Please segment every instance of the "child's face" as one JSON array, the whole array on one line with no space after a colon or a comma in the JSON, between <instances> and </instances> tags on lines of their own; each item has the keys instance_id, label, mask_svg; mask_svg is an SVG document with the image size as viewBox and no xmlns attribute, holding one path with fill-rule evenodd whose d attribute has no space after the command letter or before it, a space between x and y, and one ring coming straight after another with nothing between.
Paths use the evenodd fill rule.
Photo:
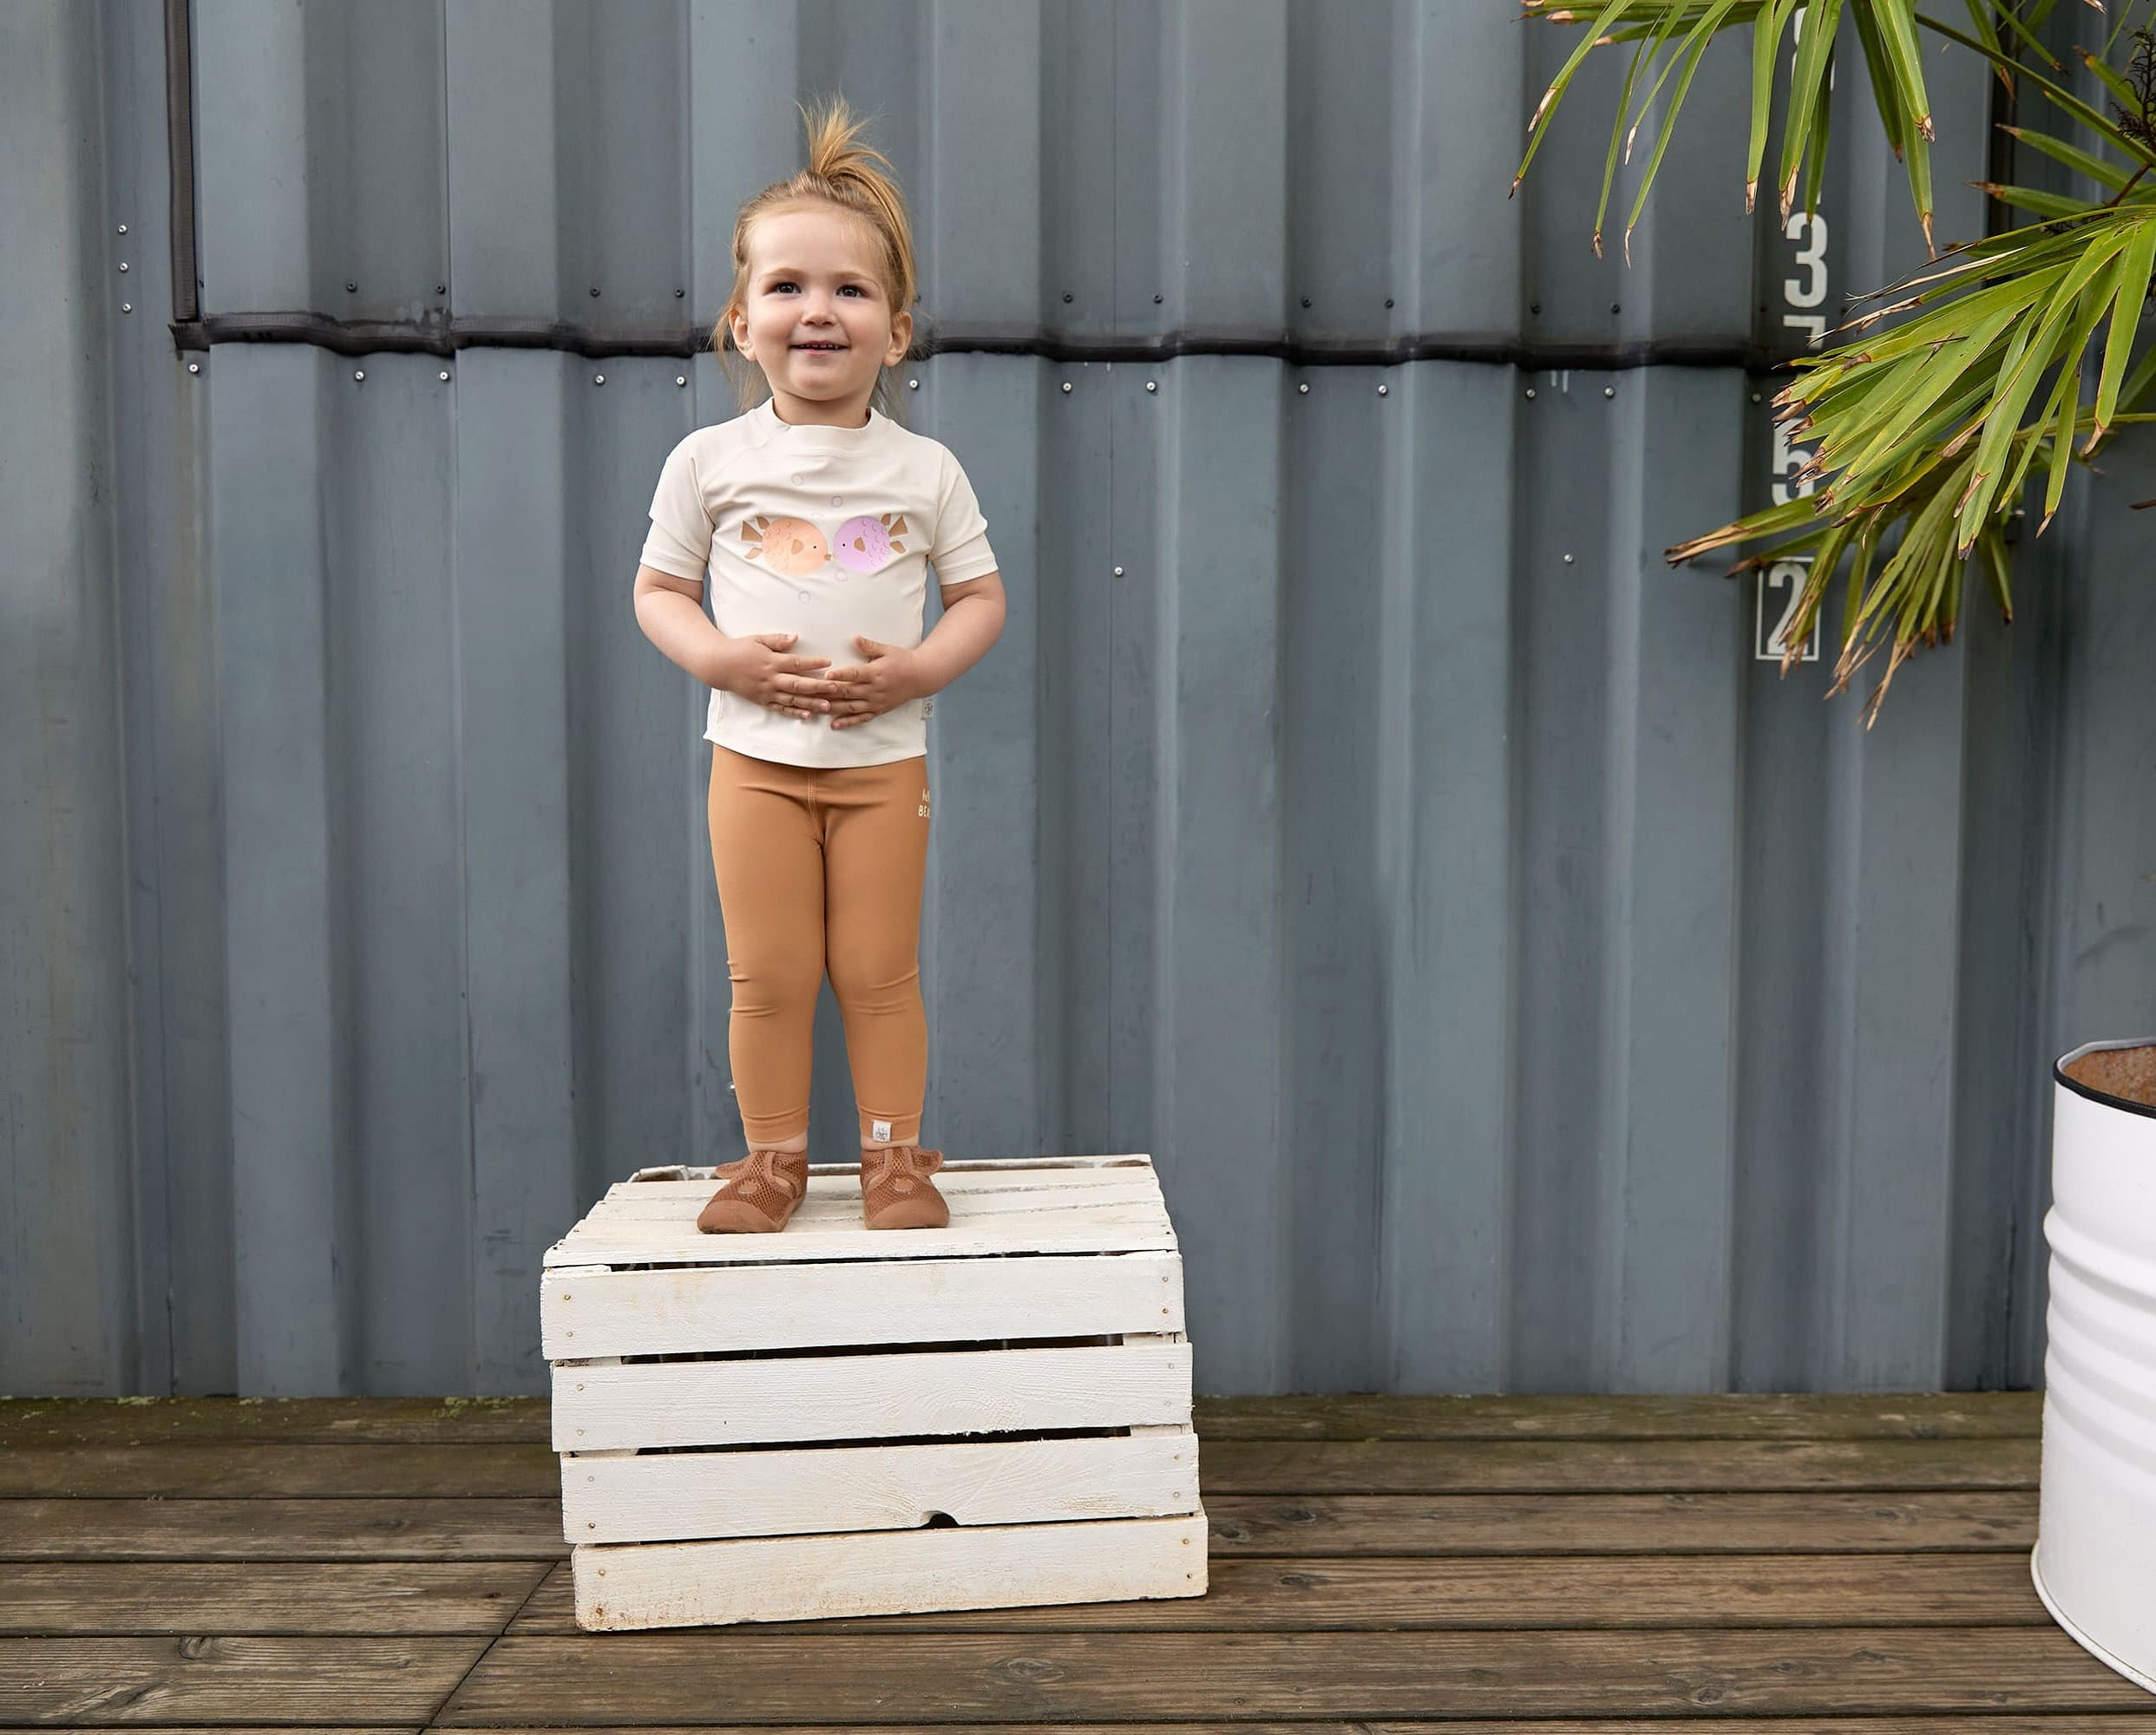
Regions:
<instances>
[{"instance_id":1,"label":"child's face","mask_svg":"<svg viewBox=\"0 0 2156 1735\"><path fill-rule=\"evenodd\" d=\"M750 269L743 310L731 318L736 348L760 365L777 395L833 406L866 405L881 368L901 361L911 338L911 313L893 311L877 271L874 242L862 220L827 206L812 206L774 213L754 223L749 240Z\"/></svg>"}]
</instances>

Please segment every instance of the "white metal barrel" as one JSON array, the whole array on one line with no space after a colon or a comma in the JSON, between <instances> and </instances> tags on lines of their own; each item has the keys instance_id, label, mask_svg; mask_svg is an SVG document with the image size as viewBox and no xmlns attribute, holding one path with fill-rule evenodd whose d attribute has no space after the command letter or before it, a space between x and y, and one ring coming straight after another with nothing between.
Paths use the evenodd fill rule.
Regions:
<instances>
[{"instance_id":1,"label":"white metal barrel","mask_svg":"<svg viewBox=\"0 0 2156 1735\"><path fill-rule=\"evenodd\" d=\"M2060 1625L2096 1657L2140 1685L2156 1692L2156 1110L2089 1087L2067 1076L2069 1065L2094 1051L2146 1046L2146 1039L2086 1044L2061 1057L2055 1069L2052 1204L2043 1221L2050 1255L2038 1541L2032 1555L2032 1576L2040 1598Z\"/></svg>"}]
</instances>

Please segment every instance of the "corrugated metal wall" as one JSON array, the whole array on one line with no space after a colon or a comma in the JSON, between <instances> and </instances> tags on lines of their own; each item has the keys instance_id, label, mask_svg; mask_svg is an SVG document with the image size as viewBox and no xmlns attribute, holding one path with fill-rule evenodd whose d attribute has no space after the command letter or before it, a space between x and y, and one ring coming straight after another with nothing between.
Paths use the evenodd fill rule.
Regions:
<instances>
[{"instance_id":1,"label":"corrugated metal wall","mask_svg":"<svg viewBox=\"0 0 2156 1735\"><path fill-rule=\"evenodd\" d=\"M931 724L939 803L923 959L933 1012L929 1136L956 1156L1151 1149L1183 1235L1201 1389L1672 1390L2025 1386L2041 1376L2048 1060L2072 1042L2156 1030L2156 593L2130 501L2153 494L2151 442L2128 438L2034 547L2016 625L1973 607L1964 645L1904 668L1877 729L1754 653L1773 598L1659 551L1760 503L1779 468L1761 364L1922 257L1903 185L1845 60L1822 231L1741 212L1745 45L1708 57L1626 266L1588 249L1616 62L1597 56L1518 197L1506 197L1527 115L1569 43L1501 0L763 1L201 0L200 4L39 1L0 9L0 511L9 529L0 664L0 1387L19 1392L536 1391L539 1255L608 1182L640 1165L731 1154L724 946L702 828L700 694L642 639L627 599L652 477L681 432L736 413L713 362L684 344L723 298L735 206L797 160L796 97L838 88L870 112L914 200L934 357L909 368L908 419L960 453L985 503L1012 602L1006 636ZM1942 241L1978 233L1989 88L1961 56L1933 59ZM842 1159L851 1118L829 993L819 1025L816 1155ZM168 12L192 60L192 135L167 152Z\"/></svg>"}]
</instances>

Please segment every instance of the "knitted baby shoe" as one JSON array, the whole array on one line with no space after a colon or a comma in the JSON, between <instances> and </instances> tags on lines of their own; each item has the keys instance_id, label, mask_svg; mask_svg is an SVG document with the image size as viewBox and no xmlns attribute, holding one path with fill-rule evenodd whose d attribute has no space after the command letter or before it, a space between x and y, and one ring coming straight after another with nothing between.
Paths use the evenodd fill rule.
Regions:
<instances>
[{"instance_id":1,"label":"knitted baby shoe","mask_svg":"<svg viewBox=\"0 0 2156 1735\"><path fill-rule=\"evenodd\" d=\"M941 1151L912 1145L863 1148L861 1173L864 1225L871 1229L946 1227L949 1221L948 1207L929 1175L943 1164Z\"/></svg>"},{"instance_id":2,"label":"knitted baby shoe","mask_svg":"<svg viewBox=\"0 0 2156 1735\"><path fill-rule=\"evenodd\" d=\"M698 1228L704 1233L744 1232L763 1233L782 1231L805 1195L808 1175L807 1152L752 1148L744 1157L715 1167L714 1174L724 1180L698 1214Z\"/></svg>"}]
</instances>

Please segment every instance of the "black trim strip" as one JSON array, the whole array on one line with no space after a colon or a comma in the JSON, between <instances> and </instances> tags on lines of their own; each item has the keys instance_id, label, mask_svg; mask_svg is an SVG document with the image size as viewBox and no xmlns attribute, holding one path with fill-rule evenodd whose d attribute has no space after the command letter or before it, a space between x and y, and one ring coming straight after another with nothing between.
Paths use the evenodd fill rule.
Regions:
<instances>
[{"instance_id":1,"label":"black trim strip","mask_svg":"<svg viewBox=\"0 0 2156 1735\"><path fill-rule=\"evenodd\" d=\"M2120 1097L2084 1084L2067 1075L2060 1063L2054 1062L2054 1074L2056 1083L2086 1099L2103 1106L2147 1117L2156 1118L2156 1106ZM2124 1046L2145 1046L2149 1044L2137 1042Z\"/></svg>"},{"instance_id":2,"label":"black trim strip","mask_svg":"<svg viewBox=\"0 0 2156 1735\"><path fill-rule=\"evenodd\" d=\"M1500 336L1375 340L1296 340L1275 333L1180 332L1157 338L1022 336L998 327L951 327L917 342L916 359L947 352L1031 355L1055 362L1157 363L1186 355L1248 355L1278 358L1295 367L1386 366L1430 360L1478 362L1532 371L1572 369L1590 371L1673 366L1734 369L1759 374L1785 369L1792 359L1747 343L1669 337L1618 344L1537 344ZM619 356L690 358L708 350L708 327L606 332L567 322L430 317L418 321L342 321L311 312L220 313L173 324L179 349L203 351L222 343L307 344L344 356L404 352L448 357L462 349L492 347L553 350L596 360Z\"/></svg>"},{"instance_id":3,"label":"black trim strip","mask_svg":"<svg viewBox=\"0 0 2156 1735\"><path fill-rule=\"evenodd\" d=\"M192 0L166 0L164 12L168 170L168 228L174 328L176 332L197 321L200 317L193 114Z\"/></svg>"}]
</instances>

